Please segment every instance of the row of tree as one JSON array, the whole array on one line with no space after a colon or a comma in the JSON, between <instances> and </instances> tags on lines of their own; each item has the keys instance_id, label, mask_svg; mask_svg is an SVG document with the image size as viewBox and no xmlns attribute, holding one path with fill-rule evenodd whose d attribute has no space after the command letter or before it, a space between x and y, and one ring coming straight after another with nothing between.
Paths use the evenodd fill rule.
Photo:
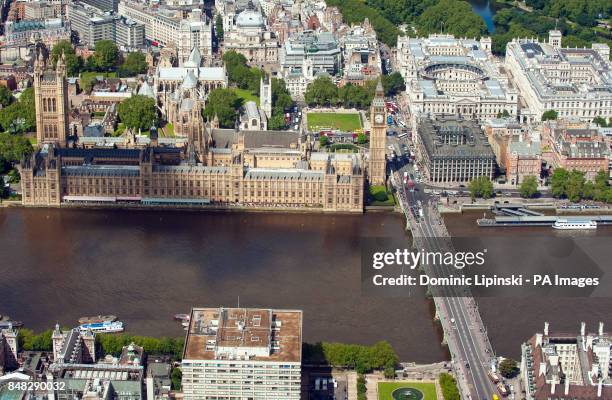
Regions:
<instances>
[{"instance_id":1,"label":"row of tree","mask_svg":"<svg viewBox=\"0 0 612 400\"><path fill-rule=\"evenodd\" d=\"M385 341L381 341L371 346L367 346L351 344L331 343L326 342L313 344L303 344L303 358L305 363L316 363L329 365L333 367L343 367L355 369L360 374L366 373L372 370L384 370L386 375L393 377L395 367L400 360L391 345Z\"/></svg>"},{"instance_id":2,"label":"row of tree","mask_svg":"<svg viewBox=\"0 0 612 400\"><path fill-rule=\"evenodd\" d=\"M67 72L68 76L77 76L82 72L116 72L119 77L129 77L146 72L147 68L146 58L144 54L140 52L136 52L128 53L126 57L122 57L121 53L115 43L110 40L103 40L96 42L93 55L85 60L80 56L77 55L70 41L66 40L61 40L54 45L51 51L51 63L54 68L59 58L63 53L65 55Z\"/></svg>"},{"instance_id":3,"label":"row of tree","mask_svg":"<svg viewBox=\"0 0 612 400\"><path fill-rule=\"evenodd\" d=\"M556 168L550 178L551 192L554 197L561 198L566 198L573 202L579 201L583 199L587 199L605 202L612 203L612 189L609 184L607 174L603 170L598 172L594 181L586 180L584 173L575 170L571 171L561 168Z\"/></svg>"},{"instance_id":4,"label":"row of tree","mask_svg":"<svg viewBox=\"0 0 612 400\"><path fill-rule=\"evenodd\" d=\"M367 82L365 86L354 85L350 83L342 87L338 88L328 76L320 76L308 85L304 95L305 102L310 106L343 106L347 108L358 108L363 109L369 107L374 96L377 82L375 80Z\"/></svg>"},{"instance_id":5,"label":"row of tree","mask_svg":"<svg viewBox=\"0 0 612 400\"><path fill-rule=\"evenodd\" d=\"M149 354L160 354L172 356L175 359L180 360L182 357L182 353L184 346L184 338L175 338L163 337L159 338L143 336L135 336L127 334L98 334L96 337L96 343L104 354L110 354L115 356L119 356L124 346L134 343L139 346L143 347L144 351Z\"/></svg>"}]
</instances>

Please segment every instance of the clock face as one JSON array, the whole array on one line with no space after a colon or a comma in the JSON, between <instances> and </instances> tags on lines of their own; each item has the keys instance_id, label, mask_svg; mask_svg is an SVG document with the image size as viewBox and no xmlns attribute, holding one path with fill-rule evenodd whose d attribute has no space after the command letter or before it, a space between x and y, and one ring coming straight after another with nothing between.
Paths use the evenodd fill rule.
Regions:
<instances>
[{"instance_id":1,"label":"clock face","mask_svg":"<svg viewBox=\"0 0 612 400\"><path fill-rule=\"evenodd\" d=\"M375 117L375 122L378 123L382 123L384 120L384 118L382 114L377 114Z\"/></svg>"}]
</instances>

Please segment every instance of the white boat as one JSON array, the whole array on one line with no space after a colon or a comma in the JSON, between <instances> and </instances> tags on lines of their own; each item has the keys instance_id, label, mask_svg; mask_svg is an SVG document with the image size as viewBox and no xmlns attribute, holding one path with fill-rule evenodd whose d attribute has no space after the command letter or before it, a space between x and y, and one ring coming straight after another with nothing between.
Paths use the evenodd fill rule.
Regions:
<instances>
[{"instance_id":1,"label":"white boat","mask_svg":"<svg viewBox=\"0 0 612 400\"><path fill-rule=\"evenodd\" d=\"M110 320L105 322L93 323L80 325L80 330L83 331L91 330L92 332L101 333L106 333L121 332L124 330L123 323L119 321L111 322Z\"/></svg>"},{"instance_id":2,"label":"white boat","mask_svg":"<svg viewBox=\"0 0 612 400\"><path fill-rule=\"evenodd\" d=\"M572 220L572 221L565 219L558 219L553 223L552 228L560 230L589 230L597 228L597 222L590 220Z\"/></svg>"}]
</instances>

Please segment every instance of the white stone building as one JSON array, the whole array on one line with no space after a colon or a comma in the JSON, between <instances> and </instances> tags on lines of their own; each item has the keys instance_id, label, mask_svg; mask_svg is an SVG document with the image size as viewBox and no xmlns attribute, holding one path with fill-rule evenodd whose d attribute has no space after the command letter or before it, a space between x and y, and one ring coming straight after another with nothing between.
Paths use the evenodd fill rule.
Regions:
<instances>
[{"instance_id":1,"label":"white stone building","mask_svg":"<svg viewBox=\"0 0 612 400\"><path fill-rule=\"evenodd\" d=\"M301 385L302 311L293 310L248 309L240 308L194 308L191 312L191 317L182 359L182 384L183 392L185 400L203 399L300 400Z\"/></svg>"},{"instance_id":2,"label":"white stone building","mask_svg":"<svg viewBox=\"0 0 612 400\"><path fill-rule=\"evenodd\" d=\"M145 29L145 38L155 45L168 46L173 46L177 49L179 66L186 61L194 47L197 47L205 63L209 64L212 60L212 25L201 9L195 9L190 12L188 18L183 18L181 11L161 7L154 9L143 4L128 0L119 2L118 14L124 16L144 25Z\"/></svg>"},{"instance_id":3,"label":"white stone building","mask_svg":"<svg viewBox=\"0 0 612 400\"><path fill-rule=\"evenodd\" d=\"M518 93L507 85L507 79L500 71L491 54L491 38L483 38L479 41L472 39L458 39L451 35L432 35L426 38L411 38L406 36L398 38L397 54L400 71L405 80L409 106L412 115L420 112L435 115L460 115L466 118L483 120L497 117L499 113L506 111L514 117L517 113Z\"/></svg>"},{"instance_id":4,"label":"white stone building","mask_svg":"<svg viewBox=\"0 0 612 400\"><path fill-rule=\"evenodd\" d=\"M265 18L260 11L250 8L239 13L235 18L229 31L224 32L224 36L223 45L224 51L235 51L245 56L249 63L258 64L278 64L278 58L279 44L275 35L267 26Z\"/></svg>"},{"instance_id":5,"label":"white stone building","mask_svg":"<svg viewBox=\"0 0 612 400\"><path fill-rule=\"evenodd\" d=\"M546 110L555 110L560 118L578 118L584 121L589 121L598 116L606 118L612 117L612 65L609 60L610 48L605 44L593 44L591 49L583 48L561 48L561 33L557 31L550 31L548 44L537 39L515 39L507 44L505 65L520 93L525 106L520 111L521 119L525 121L539 121Z\"/></svg>"}]
</instances>

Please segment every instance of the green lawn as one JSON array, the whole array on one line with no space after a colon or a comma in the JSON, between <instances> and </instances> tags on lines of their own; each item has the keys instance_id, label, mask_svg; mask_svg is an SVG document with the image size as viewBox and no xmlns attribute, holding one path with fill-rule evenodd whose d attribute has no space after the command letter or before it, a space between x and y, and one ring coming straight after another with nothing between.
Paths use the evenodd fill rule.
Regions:
<instances>
[{"instance_id":1,"label":"green lawn","mask_svg":"<svg viewBox=\"0 0 612 400\"><path fill-rule=\"evenodd\" d=\"M370 205L381 206L393 206L395 203L393 195L391 192L386 191L385 187L381 185L373 185L368 188L368 199Z\"/></svg>"},{"instance_id":2,"label":"green lawn","mask_svg":"<svg viewBox=\"0 0 612 400\"><path fill-rule=\"evenodd\" d=\"M248 101L255 101L259 107L260 100L259 97L255 95L248 90L236 88L235 87L234 91L237 96L243 100L243 103L246 103Z\"/></svg>"},{"instance_id":3,"label":"green lawn","mask_svg":"<svg viewBox=\"0 0 612 400\"><path fill-rule=\"evenodd\" d=\"M116 76L116 72L105 72L107 73L101 72L93 72L89 71L91 72L82 72L81 75L81 79L86 80L86 78L93 77L102 76L108 78L115 78Z\"/></svg>"},{"instance_id":4,"label":"green lawn","mask_svg":"<svg viewBox=\"0 0 612 400\"><path fill-rule=\"evenodd\" d=\"M414 382L379 382L378 385L378 400L394 400L392 396L393 391L400 388L411 388L419 390L424 396L422 400L437 400L435 386L433 383Z\"/></svg>"},{"instance_id":5,"label":"green lawn","mask_svg":"<svg viewBox=\"0 0 612 400\"><path fill-rule=\"evenodd\" d=\"M315 130L325 128L337 129L348 132L357 130L362 128L360 117L358 113L320 113L312 112L307 114L308 129Z\"/></svg>"},{"instance_id":6,"label":"green lawn","mask_svg":"<svg viewBox=\"0 0 612 400\"><path fill-rule=\"evenodd\" d=\"M125 130L126 128L124 124L120 122L121 123L118 123L117 127L113 133L112 136L114 137L121 136Z\"/></svg>"},{"instance_id":7,"label":"green lawn","mask_svg":"<svg viewBox=\"0 0 612 400\"><path fill-rule=\"evenodd\" d=\"M169 123L167 123L163 129L166 136L167 137L173 137L175 136L173 124Z\"/></svg>"},{"instance_id":8,"label":"green lawn","mask_svg":"<svg viewBox=\"0 0 612 400\"><path fill-rule=\"evenodd\" d=\"M36 147L37 143L37 138L34 134L33 136L29 136L27 137L33 147Z\"/></svg>"}]
</instances>

